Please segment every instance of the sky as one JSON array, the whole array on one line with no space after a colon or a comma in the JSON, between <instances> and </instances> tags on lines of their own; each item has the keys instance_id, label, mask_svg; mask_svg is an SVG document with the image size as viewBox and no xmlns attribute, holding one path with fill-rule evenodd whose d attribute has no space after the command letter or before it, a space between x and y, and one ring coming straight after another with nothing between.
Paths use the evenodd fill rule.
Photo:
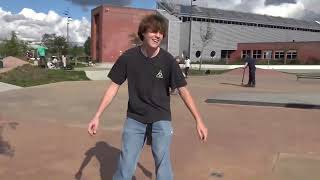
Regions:
<instances>
[{"instance_id":1,"label":"sky","mask_svg":"<svg viewBox=\"0 0 320 180\"><path fill-rule=\"evenodd\" d=\"M70 41L75 42L82 45L90 34L91 18L91 9L103 4L111 4L111 5L151 9L155 9L156 5L155 0L0 0L0 40L9 39L11 31L15 31L20 39L34 41L40 41L43 34L46 33L66 36L67 32L67 16L71 16L71 21L69 21L69 29ZM311 21L320 20L320 0L197 0L192 4L199 6L218 8L228 10L232 10L277 16L301 19ZM191 0L163 0L171 3L175 3L189 5Z\"/></svg>"}]
</instances>

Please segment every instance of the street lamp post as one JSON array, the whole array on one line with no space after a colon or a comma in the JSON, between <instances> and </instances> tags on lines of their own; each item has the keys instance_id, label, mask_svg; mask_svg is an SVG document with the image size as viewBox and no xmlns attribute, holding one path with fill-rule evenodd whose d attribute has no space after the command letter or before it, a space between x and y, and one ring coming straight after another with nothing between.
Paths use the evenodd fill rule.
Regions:
<instances>
[{"instance_id":1,"label":"street lamp post","mask_svg":"<svg viewBox=\"0 0 320 180\"><path fill-rule=\"evenodd\" d=\"M192 45L191 41L192 37L191 39L192 34L191 36L192 32L192 14L193 6L193 2L197 0L191 0L190 13L190 17L189 15L190 19L189 34L189 57L191 60L191 45Z\"/></svg>"},{"instance_id":2,"label":"street lamp post","mask_svg":"<svg viewBox=\"0 0 320 180\"><path fill-rule=\"evenodd\" d=\"M69 9L63 12L63 13L67 18L67 37L66 38L68 46L69 44L69 24L71 20L72 22L72 19L69 15Z\"/></svg>"},{"instance_id":3,"label":"street lamp post","mask_svg":"<svg viewBox=\"0 0 320 180\"><path fill-rule=\"evenodd\" d=\"M67 43L69 46L69 22L72 21L71 17L68 16L67 19Z\"/></svg>"}]
</instances>

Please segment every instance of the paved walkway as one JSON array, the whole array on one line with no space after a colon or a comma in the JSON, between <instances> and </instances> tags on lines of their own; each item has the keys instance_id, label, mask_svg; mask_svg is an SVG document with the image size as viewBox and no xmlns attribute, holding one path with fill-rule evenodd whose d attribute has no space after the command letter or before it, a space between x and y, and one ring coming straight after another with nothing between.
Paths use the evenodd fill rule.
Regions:
<instances>
[{"instance_id":1,"label":"paved walkway","mask_svg":"<svg viewBox=\"0 0 320 180\"><path fill-rule=\"evenodd\" d=\"M0 83L0 92L12 90L16 89L20 89L21 87L9 84L1 82Z\"/></svg>"}]
</instances>

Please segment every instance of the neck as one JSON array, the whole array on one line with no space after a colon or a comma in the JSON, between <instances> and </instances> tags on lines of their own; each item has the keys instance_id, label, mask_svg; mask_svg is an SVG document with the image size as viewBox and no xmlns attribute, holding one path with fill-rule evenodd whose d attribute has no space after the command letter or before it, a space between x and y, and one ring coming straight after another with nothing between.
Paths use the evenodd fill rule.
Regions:
<instances>
[{"instance_id":1,"label":"neck","mask_svg":"<svg viewBox=\"0 0 320 180\"><path fill-rule=\"evenodd\" d=\"M141 47L141 50L143 54L147 57L151 58L156 56L159 52L160 51L160 47L152 48L143 44Z\"/></svg>"}]
</instances>

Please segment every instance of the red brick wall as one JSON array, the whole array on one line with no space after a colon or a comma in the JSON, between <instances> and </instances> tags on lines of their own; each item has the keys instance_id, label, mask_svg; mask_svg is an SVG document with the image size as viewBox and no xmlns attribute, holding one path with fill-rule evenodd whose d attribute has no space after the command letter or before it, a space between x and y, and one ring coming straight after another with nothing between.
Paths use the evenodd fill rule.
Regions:
<instances>
[{"instance_id":1,"label":"red brick wall","mask_svg":"<svg viewBox=\"0 0 320 180\"><path fill-rule=\"evenodd\" d=\"M274 52L278 50L296 50L297 52L297 59L298 59L302 62L311 61L311 59L316 59L320 60L320 42L316 41L318 42L283 42L263 43L239 43L236 51L230 56L231 62L235 61L241 58L242 50L263 50L261 51L268 50L272 50L273 52L273 58L274 56Z\"/></svg>"},{"instance_id":2,"label":"red brick wall","mask_svg":"<svg viewBox=\"0 0 320 180\"><path fill-rule=\"evenodd\" d=\"M314 59L318 59L316 60L320 61L320 42L308 42L310 43L302 44L301 43L301 47L299 49L300 52L302 52L300 56L299 54L299 58L302 62L311 61Z\"/></svg>"},{"instance_id":3,"label":"red brick wall","mask_svg":"<svg viewBox=\"0 0 320 180\"><path fill-rule=\"evenodd\" d=\"M98 37L100 41L99 45L100 49L100 53L97 53L95 45L97 35L95 34L96 22L92 21L91 33L92 39L91 45L92 49L91 53L93 58L98 60L101 62L113 62L117 60L121 53L132 47L129 36L132 33L137 33L138 28L141 18L146 15L154 13L156 12L152 10L138 9L133 8L117 7L104 5L92 10L92 17L93 21L96 14L100 14L100 18L98 23L100 23L100 31Z\"/></svg>"}]
</instances>

